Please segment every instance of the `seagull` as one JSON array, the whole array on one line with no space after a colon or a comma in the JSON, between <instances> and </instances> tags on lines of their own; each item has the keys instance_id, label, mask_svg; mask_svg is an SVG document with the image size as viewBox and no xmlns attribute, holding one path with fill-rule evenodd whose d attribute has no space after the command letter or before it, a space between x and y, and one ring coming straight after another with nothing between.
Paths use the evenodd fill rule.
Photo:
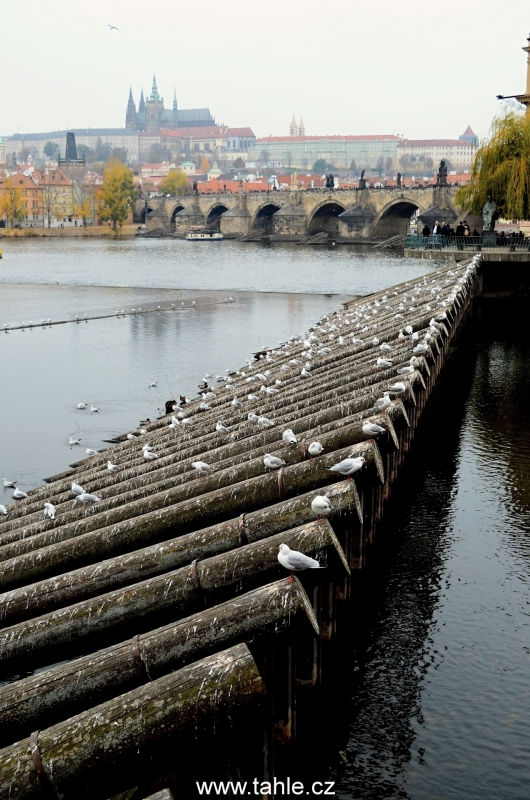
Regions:
<instances>
[{"instance_id":1,"label":"seagull","mask_svg":"<svg viewBox=\"0 0 530 800\"><path fill-rule=\"evenodd\" d=\"M404 329L405 333L406 333L410 335L413 333L413 326L409 325L406 325Z\"/></svg>"},{"instance_id":2,"label":"seagull","mask_svg":"<svg viewBox=\"0 0 530 800\"><path fill-rule=\"evenodd\" d=\"M392 350L393 349L392 346L385 342L383 342L380 346L380 348L379 349L384 352L386 351L387 352Z\"/></svg>"},{"instance_id":3,"label":"seagull","mask_svg":"<svg viewBox=\"0 0 530 800\"><path fill-rule=\"evenodd\" d=\"M415 354L423 354L429 351L429 345L425 342L423 342L418 344L414 347L412 352Z\"/></svg>"},{"instance_id":4,"label":"seagull","mask_svg":"<svg viewBox=\"0 0 530 800\"><path fill-rule=\"evenodd\" d=\"M271 420L263 416L260 416L257 421L260 426L266 428L273 426L275 423Z\"/></svg>"},{"instance_id":5,"label":"seagull","mask_svg":"<svg viewBox=\"0 0 530 800\"><path fill-rule=\"evenodd\" d=\"M56 510L55 506L49 502L45 502L44 505L44 517L47 518L47 517L53 520L55 518Z\"/></svg>"},{"instance_id":6,"label":"seagull","mask_svg":"<svg viewBox=\"0 0 530 800\"><path fill-rule=\"evenodd\" d=\"M344 476L348 476L348 479L351 480L351 475L361 469L366 462L365 458L361 456L355 458L347 458L330 468L329 470Z\"/></svg>"},{"instance_id":7,"label":"seagull","mask_svg":"<svg viewBox=\"0 0 530 800\"><path fill-rule=\"evenodd\" d=\"M406 387L405 383L401 382L397 382L389 387L389 391L390 391L394 393L401 393L406 391Z\"/></svg>"},{"instance_id":8,"label":"seagull","mask_svg":"<svg viewBox=\"0 0 530 800\"><path fill-rule=\"evenodd\" d=\"M191 462L193 463L191 465L201 476L206 475L211 471L211 467L206 463L202 461Z\"/></svg>"},{"instance_id":9,"label":"seagull","mask_svg":"<svg viewBox=\"0 0 530 800\"><path fill-rule=\"evenodd\" d=\"M157 382L159 381L154 381L156 382L151 382L148 384L148 388L157 388Z\"/></svg>"},{"instance_id":10,"label":"seagull","mask_svg":"<svg viewBox=\"0 0 530 800\"><path fill-rule=\"evenodd\" d=\"M0 504L0 514L3 515L7 515L8 513L8 512L5 506Z\"/></svg>"},{"instance_id":11,"label":"seagull","mask_svg":"<svg viewBox=\"0 0 530 800\"><path fill-rule=\"evenodd\" d=\"M320 455L323 452L324 448L317 440L309 444L308 451L311 457L315 457Z\"/></svg>"},{"instance_id":12,"label":"seagull","mask_svg":"<svg viewBox=\"0 0 530 800\"><path fill-rule=\"evenodd\" d=\"M249 421L256 422L256 424L259 420L260 419L259 416L249 411L248 416Z\"/></svg>"},{"instance_id":13,"label":"seagull","mask_svg":"<svg viewBox=\"0 0 530 800\"><path fill-rule=\"evenodd\" d=\"M417 368L421 366L421 362L416 356L412 356L409 363L412 367Z\"/></svg>"},{"instance_id":14,"label":"seagull","mask_svg":"<svg viewBox=\"0 0 530 800\"><path fill-rule=\"evenodd\" d=\"M9 481L4 478L3 477L3 482L4 488L15 488L17 481Z\"/></svg>"},{"instance_id":15,"label":"seagull","mask_svg":"<svg viewBox=\"0 0 530 800\"><path fill-rule=\"evenodd\" d=\"M324 568L317 560L305 555L298 551L292 550L285 544L281 544L279 547L278 560L281 565L290 571L289 581L292 583L294 580L294 572L309 569L319 569Z\"/></svg>"},{"instance_id":16,"label":"seagull","mask_svg":"<svg viewBox=\"0 0 530 800\"><path fill-rule=\"evenodd\" d=\"M140 428L140 434L145 435L147 435L148 431L146 429L142 428Z\"/></svg>"},{"instance_id":17,"label":"seagull","mask_svg":"<svg viewBox=\"0 0 530 800\"><path fill-rule=\"evenodd\" d=\"M120 31L119 30L116 26L115 26L108 24L106 25L112 30Z\"/></svg>"},{"instance_id":18,"label":"seagull","mask_svg":"<svg viewBox=\"0 0 530 800\"><path fill-rule=\"evenodd\" d=\"M279 458L266 453L263 459L264 464L269 470L278 469L286 464L286 462Z\"/></svg>"},{"instance_id":19,"label":"seagull","mask_svg":"<svg viewBox=\"0 0 530 800\"><path fill-rule=\"evenodd\" d=\"M81 494L77 494L75 498L74 503L77 501L87 505L93 503L98 502L102 499L100 497L84 492Z\"/></svg>"},{"instance_id":20,"label":"seagull","mask_svg":"<svg viewBox=\"0 0 530 800\"><path fill-rule=\"evenodd\" d=\"M16 488L13 494L13 498L17 500L21 500L27 498L28 496L27 494L18 488Z\"/></svg>"},{"instance_id":21,"label":"seagull","mask_svg":"<svg viewBox=\"0 0 530 800\"><path fill-rule=\"evenodd\" d=\"M304 367L301 371L301 373L300 373L303 378L307 378L311 377L310 372Z\"/></svg>"},{"instance_id":22,"label":"seagull","mask_svg":"<svg viewBox=\"0 0 530 800\"><path fill-rule=\"evenodd\" d=\"M382 358L378 358L376 362L377 367L379 368L383 368L390 367L393 365L393 361L389 359Z\"/></svg>"},{"instance_id":23,"label":"seagull","mask_svg":"<svg viewBox=\"0 0 530 800\"><path fill-rule=\"evenodd\" d=\"M95 407L96 406L91 405L91 409L90 407L91 412L99 412L99 408Z\"/></svg>"},{"instance_id":24,"label":"seagull","mask_svg":"<svg viewBox=\"0 0 530 800\"><path fill-rule=\"evenodd\" d=\"M108 459L107 466L108 472L112 474L112 473L116 472L119 468L117 465L111 464L113 463L109 460Z\"/></svg>"},{"instance_id":25,"label":"seagull","mask_svg":"<svg viewBox=\"0 0 530 800\"><path fill-rule=\"evenodd\" d=\"M75 482L74 481L71 485L71 491L72 491L74 495L78 496L79 495L85 494L85 491L83 487Z\"/></svg>"},{"instance_id":26,"label":"seagull","mask_svg":"<svg viewBox=\"0 0 530 800\"><path fill-rule=\"evenodd\" d=\"M200 404L199 409L203 411L206 411L211 409L211 406L204 402Z\"/></svg>"},{"instance_id":27,"label":"seagull","mask_svg":"<svg viewBox=\"0 0 530 800\"><path fill-rule=\"evenodd\" d=\"M333 509L333 508L329 499L326 495L322 496L318 495L312 500L311 507L314 513L320 516L327 516Z\"/></svg>"},{"instance_id":28,"label":"seagull","mask_svg":"<svg viewBox=\"0 0 530 800\"><path fill-rule=\"evenodd\" d=\"M81 439L74 439L71 435L69 438L69 444L72 446L76 445L80 445Z\"/></svg>"},{"instance_id":29,"label":"seagull","mask_svg":"<svg viewBox=\"0 0 530 800\"><path fill-rule=\"evenodd\" d=\"M90 448L87 448L85 451L87 455L92 456L97 455L98 451Z\"/></svg>"},{"instance_id":30,"label":"seagull","mask_svg":"<svg viewBox=\"0 0 530 800\"><path fill-rule=\"evenodd\" d=\"M149 450L147 444L142 450L144 458L147 461L152 461L159 458L159 455Z\"/></svg>"},{"instance_id":31,"label":"seagull","mask_svg":"<svg viewBox=\"0 0 530 800\"><path fill-rule=\"evenodd\" d=\"M77 403L77 408L80 409L85 409L86 407L86 403L82 402L78 402L80 403Z\"/></svg>"},{"instance_id":32,"label":"seagull","mask_svg":"<svg viewBox=\"0 0 530 800\"><path fill-rule=\"evenodd\" d=\"M403 375L411 375L414 371L414 367L410 366L406 367L404 367L397 370L396 370L398 374Z\"/></svg>"},{"instance_id":33,"label":"seagull","mask_svg":"<svg viewBox=\"0 0 530 800\"><path fill-rule=\"evenodd\" d=\"M288 444L296 445L297 444L297 440L295 435L292 430L293 429L286 429L282 434L282 439Z\"/></svg>"},{"instance_id":34,"label":"seagull","mask_svg":"<svg viewBox=\"0 0 530 800\"><path fill-rule=\"evenodd\" d=\"M370 436L376 436L382 433L386 433L386 429L383 427L374 423L368 422L370 421L365 421L362 426L362 430L365 435Z\"/></svg>"},{"instance_id":35,"label":"seagull","mask_svg":"<svg viewBox=\"0 0 530 800\"><path fill-rule=\"evenodd\" d=\"M235 396L231 402L231 405L234 407L242 407L242 403L238 400L237 395L236 398Z\"/></svg>"},{"instance_id":36,"label":"seagull","mask_svg":"<svg viewBox=\"0 0 530 800\"><path fill-rule=\"evenodd\" d=\"M193 423L191 419L187 417L183 417L181 421L181 425L192 425Z\"/></svg>"},{"instance_id":37,"label":"seagull","mask_svg":"<svg viewBox=\"0 0 530 800\"><path fill-rule=\"evenodd\" d=\"M374 404L376 408L380 411L384 411L388 406L392 404L392 401L388 395L388 392L383 392L383 396L377 399Z\"/></svg>"},{"instance_id":38,"label":"seagull","mask_svg":"<svg viewBox=\"0 0 530 800\"><path fill-rule=\"evenodd\" d=\"M217 432L224 433L229 433L229 429L220 421L219 420L216 424L215 428Z\"/></svg>"},{"instance_id":39,"label":"seagull","mask_svg":"<svg viewBox=\"0 0 530 800\"><path fill-rule=\"evenodd\" d=\"M129 440L133 440L137 438L134 434L130 433L125 437Z\"/></svg>"}]
</instances>

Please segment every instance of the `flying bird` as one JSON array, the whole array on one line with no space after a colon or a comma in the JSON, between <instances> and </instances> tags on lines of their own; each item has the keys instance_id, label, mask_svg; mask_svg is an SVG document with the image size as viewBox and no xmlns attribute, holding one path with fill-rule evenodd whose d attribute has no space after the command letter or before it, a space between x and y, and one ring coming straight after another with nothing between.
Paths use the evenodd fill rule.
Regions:
<instances>
[{"instance_id":1,"label":"flying bird","mask_svg":"<svg viewBox=\"0 0 530 800\"><path fill-rule=\"evenodd\" d=\"M108 24L106 25L111 29L109 30L114 30L119 31L119 29L115 26Z\"/></svg>"}]
</instances>

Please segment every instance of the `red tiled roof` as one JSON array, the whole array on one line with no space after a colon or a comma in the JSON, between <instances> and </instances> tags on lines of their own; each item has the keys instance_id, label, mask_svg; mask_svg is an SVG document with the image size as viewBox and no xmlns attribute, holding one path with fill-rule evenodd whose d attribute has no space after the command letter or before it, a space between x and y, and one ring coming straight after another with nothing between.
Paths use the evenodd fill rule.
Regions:
<instances>
[{"instance_id":1,"label":"red tiled roof","mask_svg":"<svg viewBox=\"0 0 530 800\"><path fill-rule=\"evenodd\" d=\"M423 147L432 146L436 147L465 146L471 146L463 140L455 139L430 139L432 140L424 139L420 140L404 139L400 144L407 147Z\"/></svg>"},{"instance_id":2,"label":"red tiled roof","mask_svg":"<svg viewBox=\"0 0 530 800\"><path fill-rule=\"evenodd\" d=\"M228 128L226 135L229 136L233 136L256 137L252 130L248 127L241 127L239 128Z\"/></svg>"}]
</instances>

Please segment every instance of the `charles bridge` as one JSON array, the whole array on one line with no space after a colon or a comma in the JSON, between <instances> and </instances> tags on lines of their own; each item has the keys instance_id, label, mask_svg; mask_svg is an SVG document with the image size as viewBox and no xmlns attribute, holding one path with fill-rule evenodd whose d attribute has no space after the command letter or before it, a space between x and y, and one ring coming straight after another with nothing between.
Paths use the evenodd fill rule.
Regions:
<instances>
[{"instance_id":1,"label":"charles bridge","mask_svg":"<svg viewBox=\"0 0 530 800\"><path fill-rule=\"evenodd\" d=\"M146 225L146 232L153 234L184 236L194 226L203 225L207 228L220 230L226 238L297 240L318 235L340 241L381 241L406 234L411 216L419 209L423 221L430 225L437 219L453 224L459 214L455 201L457 186L429 186L421 187L354 189L330 189L248 192L210 194L204 193L179 196L164 196L137 201L136 218ZM474 215L467 214L471 226L477 225Z\"/></svg>"}]
</instances>

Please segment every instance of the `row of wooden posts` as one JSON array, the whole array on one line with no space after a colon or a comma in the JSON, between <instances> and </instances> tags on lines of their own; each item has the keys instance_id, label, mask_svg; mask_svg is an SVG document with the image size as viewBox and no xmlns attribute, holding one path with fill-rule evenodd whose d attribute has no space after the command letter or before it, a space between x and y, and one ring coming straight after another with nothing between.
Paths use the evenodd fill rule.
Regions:
<instances>
[{"instance_id":1,"label":"row of wooden posts","mask_svg":"<svg viewBox=\"0 0 530 800\"><path fill-rule=\"evenodd\" d=\"M312 346L297 341L276 350L216 389L211 410L200 411L196 400L183 409L193 424L168 428L168 416L146 426L147 434L128 439L50 479L10 511L0 523L0 666L5 681L0 690L0 796L12 798L107 798L114 793L144 786L158 746L213 722L221 728L239 708L257 700L265 727L263 777L272 777L281 761L280 750L296 736L297 686L317 686L322 680L322 650L336 633L338 606L350 598L352 574L362 568L390 493L444 362L444 356L468 310L477 281L478 258L352 302L324 322L336 338ZM289 583L276 558L280 543L327 561L328 569ZM410 363L411 337L397 336L403 325L409 325L430 343L417 368L403 379L395 371ZM337 478L328 468L345 457L361 456L367 461L353 481ZM103 499L89 509L72 507L72 480ZM334 508L330 519L316 518L310 503L324 488ZM375 402L398 379L406 386L381 413ZM266 473L263 454L272 452L286 463L278 472ZM361 425L369 419L386 429L377 441L364 435ZM383 341L392 345L392 367L376 368ZM262 379L247 381L268 370L267 385L280 378L277 395L259 391ZM275 424L262 429L246 418L249 409ZM323 445L323 455L310 459L306 447L315 439ZM200 478L190 464L203 459L213 470ZM147 442L160 458L146 464L140 447ZM56 505L55 520L42 518L44 500ZM287 426L298 436L297 445L287 445L281 438ZM301 364L310 354L310 378L300 377ZM227 435L214 430L219 418L230 429ZM364 343L337 343L352 333ZM109 476L107 459L120 469ZM249 392L260 396L259 402L244 399ZM231 404L237 394L244 407ZM280 646L288 656L276 656Z\"/></svg>"}]
</instances>

